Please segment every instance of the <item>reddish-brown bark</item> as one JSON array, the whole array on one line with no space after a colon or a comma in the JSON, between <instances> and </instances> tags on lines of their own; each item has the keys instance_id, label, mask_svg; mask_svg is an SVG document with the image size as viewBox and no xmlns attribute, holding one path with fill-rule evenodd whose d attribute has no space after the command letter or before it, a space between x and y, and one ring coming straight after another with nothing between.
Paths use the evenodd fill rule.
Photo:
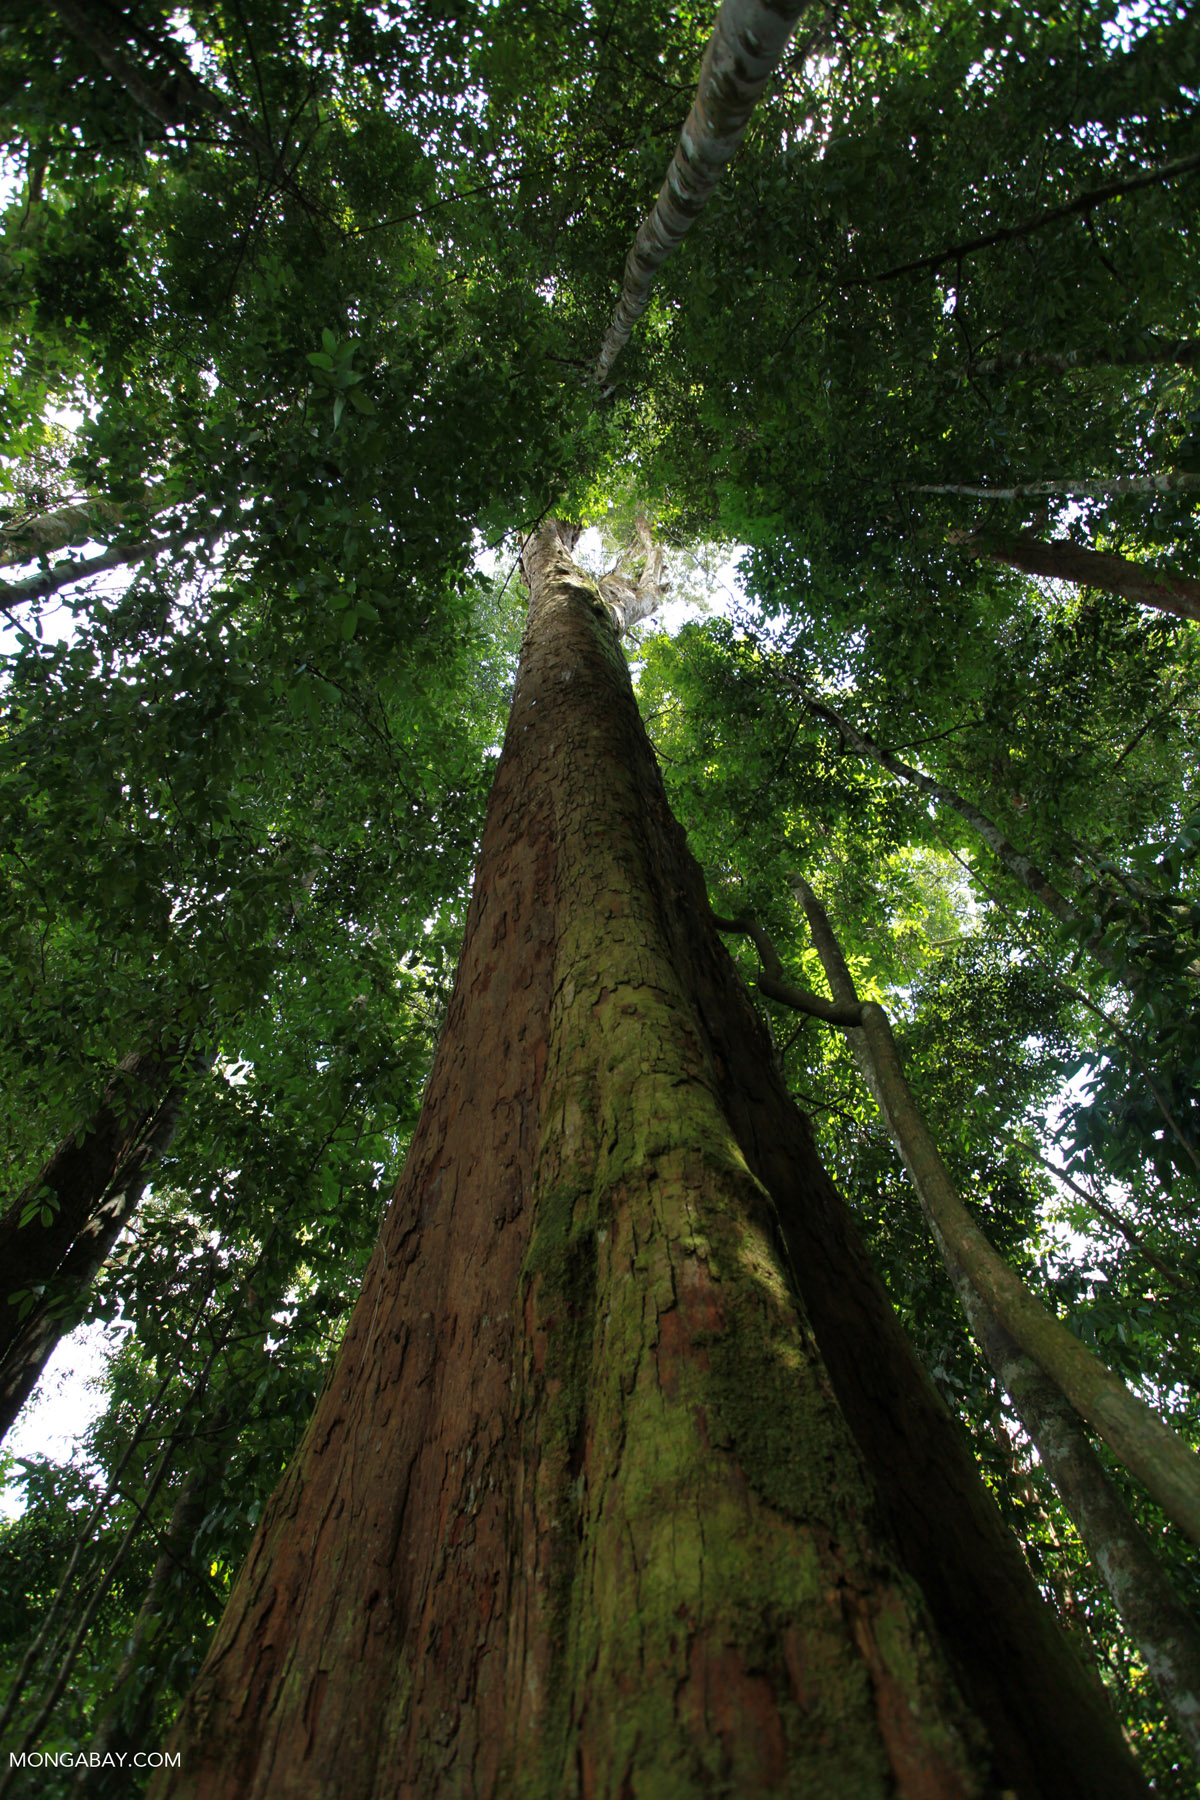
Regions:
<instances>
[{"instance_id":1,"label":"reddish-brown bark","mask_svg":"<svg viewBox=\"0 0 1200 1800\"><path fill-rule=\"evenodd\" d=\"M531 552L532 611L504 754L496 778L454 997L414 1142L336 1366L296 1460L272 1502L174 1740L184 1764L154 1788L159 1796L539 1797L831 1794L937 1800L1019 1791L1022 1800L1087 1800L1144 1793L1103 1699L1072 1660L1006 1536L955 1429L921 1373L774 1069L766 1036L709 921L702 882L670 812L602 602L546 527Z\"/></svg>"}]
</instances>

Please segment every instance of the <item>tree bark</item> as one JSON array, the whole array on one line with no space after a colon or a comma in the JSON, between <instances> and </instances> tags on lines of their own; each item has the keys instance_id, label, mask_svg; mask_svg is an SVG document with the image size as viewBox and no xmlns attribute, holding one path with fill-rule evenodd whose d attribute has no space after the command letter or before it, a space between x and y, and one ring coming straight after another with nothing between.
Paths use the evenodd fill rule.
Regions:
<instances>
[{"instance_id":1,"label":"tree bark","mask_svg":"<svg viewBox=\"0 0 1200 1800\"><path fill-rule=\"evenodd\" d=\"M901 1331L774 1066L768 1038L711 927L702 881L669 810L605 605L565 554L571 537L548 525L526 551L532 603L510 723L493 790L456 988L414 1141L337 1363L296 1459L273 1499L173 1741L183 1767L158 1777L155 1795L451 1797L893 1795L938 1800L1015 1788L1025 1800L1144 1794L1105 1702L1066 1648Z\"/></svg>"},{"instance_id":2,"label":"tree bark","mask_svg":"<svg viewBox=\"0 0 1200 1800\"><path fill-rule=\"evenodd\" d=\"M49 1357L140 1198L151 1166L174 1134L180 1095L174 1084L186 1053L176 1044L127 1056L87 1124L65 1140L29 1187L0 1217L0 1437L4 1436L33 1389ZM48 1190L49 1223L37 1211L22 1224L42 1190Z\"/></svg>"},{"instance_id":3,"label":"tree bark","mask_svg":"<svg viewBox=\"0 0 1200 1800\"><path fill-rule=\"evenodd\" d=\"M1095 552L1064 539L1046 541L1027 535L999 537L985 531L953 538L971 555L1003 563L1023 573L1111 592L1139 604L1151 606L1183 618L1200 620L1200 580L1134 562L1112 552Z\"/></svg>"},{"instance_id":4,"label":"tree bark","mask_svg":"<svg viewBox=\"0 0 1200 1800\"><path fill-rule=\"evenodd\" d=\"M755 106L763 94L803 10L803 0L722 0L717 23L704 55L697 94L654 208L639 228L625 265L621 297L599 354L594 379L603 385L647 305L656 274L700 215L741 142Z\"/></svg>"}]
</instances>

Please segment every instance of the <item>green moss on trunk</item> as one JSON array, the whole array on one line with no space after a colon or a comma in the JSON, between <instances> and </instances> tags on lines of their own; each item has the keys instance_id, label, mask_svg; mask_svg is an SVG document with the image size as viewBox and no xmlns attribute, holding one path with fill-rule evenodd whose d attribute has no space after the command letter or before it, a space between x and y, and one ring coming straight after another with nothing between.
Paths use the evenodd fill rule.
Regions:
<instances>
[{"instance_id":1,"label":"green moss on trunk","mask_svg":"<svg viewBox=\"0 0 1200 1800\"><path fill-rule=\"evenodd\" d=\"M822 1295L854 1281L857 1330L895 1366L877 1374L927 1426L935 1464L952 1442L848 1237L794 1111L779 1092L766 1039L707 920L706 905L636 714L623 657L596 596L548 526L530 552L531 616L506 745L494 790L456 991L413 1147L335 1371L293 1468L273 1501L176 1738L185 1764L157 1795L448 1800L681 1800L712 1796L935 1800L1000 1794L1021 1767L1021 1800L1135 1794L1113 1729L1107 1751L1114 1779L1097 1787L1086 1741L1106 1731L1039 1640L1032 1679L1018 1672L985 1728L962 1697L958 1646L946 1654L880 1504L881 1443ZM921 1486L916 1462L898 1475L954 1547L946 1585L957 1588L980 1536L953 1532L936 1480ZM1064 1748L1044 1785L1035 1778L1044 1725L1010 1727L1042 1688L1064 1718ZM1000 1582L996 1623L1030 1641L1027 1582L1016 1599ZM805 1290L837 1352L836 1392L798 1293Z\"/></svg>"}]
</instances>

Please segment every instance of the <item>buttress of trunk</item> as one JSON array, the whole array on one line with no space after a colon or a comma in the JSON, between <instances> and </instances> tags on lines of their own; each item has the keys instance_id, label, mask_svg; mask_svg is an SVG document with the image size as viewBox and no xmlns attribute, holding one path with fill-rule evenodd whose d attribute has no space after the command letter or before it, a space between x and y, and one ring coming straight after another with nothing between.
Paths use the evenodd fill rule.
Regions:
<instances>
[{"instance_id":1,"label":"buttress of trunk","mask_svg":"<svg viewBox=\"0 0 1200 1800\"><path fill-rule=\"evenodd\" d=\"M1036 1592L952 1422L920 1370L776 1072L767 1036L710 924L702 881L670 812L605 606L549 525L527 551L532 603L505 749L496 775L454 996L412 1147L336 1365L294 1463L272 1500L173 1742L183 1766L159 1777L153 1793L255 1800L353 1792L357 1800L825 1795L940 1800L1016 1790L1024 1800L1083 1800L1145 1793L1099 1688L1090 1683Z\"/></svg>"},{"instance_id":2,"label":"buttress of trunk","mask_svg":"<svg viewBox=\"0 0 1200 1800\"><path fill-rule=\"evenodd\" d=\"M180 1097L174 1085L187 1054L178 1044L127 1056L86 1126L65 1140L27 1189L0 1218L0 1439L7 1432L62 1334L135 1207L153 1162L173 1136ZM45 1223L36 1198L44 1193L50 1217Z\"/></svg>"},{"instance_id":3,"label":"buttress of trunk","mask_svg":"<svg viewBox=\"0 0 1200 1800\"><path fill-rule=\"evenodd\" d=\"M1111 592L1136 603L1151 606L1186 619L1200 620L1200 580L1132 561L1112 552L1096 552L1065 539L1045 540L1027 535L999 536L986 532L950 536L972 555L998 561L1028 575L1064 581L1077 585Z\"/></svg>"}]
</instances>

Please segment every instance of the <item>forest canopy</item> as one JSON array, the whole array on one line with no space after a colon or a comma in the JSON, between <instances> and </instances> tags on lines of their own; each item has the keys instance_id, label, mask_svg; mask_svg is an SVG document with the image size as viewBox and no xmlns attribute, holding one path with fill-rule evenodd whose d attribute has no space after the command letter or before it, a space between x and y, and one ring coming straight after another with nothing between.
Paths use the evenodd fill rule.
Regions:
<instances>
[{"instance_id":1,"label":"forest canopy","mask_svg":"<svg viewBox=\"0 0 1200 1800\"><path fill-rule=\"evenodd\" d=\"M1183 1800L1200 1774L1200 1588L1187 1519L1071 1396L1079 1461L1055 1473L1029 1408L1065 1405L1030 1388L1029 1344L996 1336L931 1209L864 1044L879 1013L954 1204L1020 1292L1189 1453L1200 1443L1200 539L1200 29L1185 3L828 5L803 9L693 223L655 272L623 349L596 375L630 249L675 153L716 20L709 4L308 0L22 4L0 4L0 649L0 1017L4 1186L0 1418L11 1427L57 1347L83 1326L105 1345L100 1410L70 1460L25 1451L0 1463L14 1511L0 1526L3 1744L27 1751L165 1744L264 1512L327 1380L414 1130L451 995L529 598L519 556L551 518L595 533L599 601L669 583L705 604L673 634L646 618L624 640L642 719L728 949L918 1357L956 1420L1043 1596L1108 1692L1151 1791ZM1082 1520L1075 1476L1154 1572L1125 1578ZM88 1792L140 1792L93 1769ZM38 1791L77 1792L63 1769Z\"/></svg>"}]
</instances>

